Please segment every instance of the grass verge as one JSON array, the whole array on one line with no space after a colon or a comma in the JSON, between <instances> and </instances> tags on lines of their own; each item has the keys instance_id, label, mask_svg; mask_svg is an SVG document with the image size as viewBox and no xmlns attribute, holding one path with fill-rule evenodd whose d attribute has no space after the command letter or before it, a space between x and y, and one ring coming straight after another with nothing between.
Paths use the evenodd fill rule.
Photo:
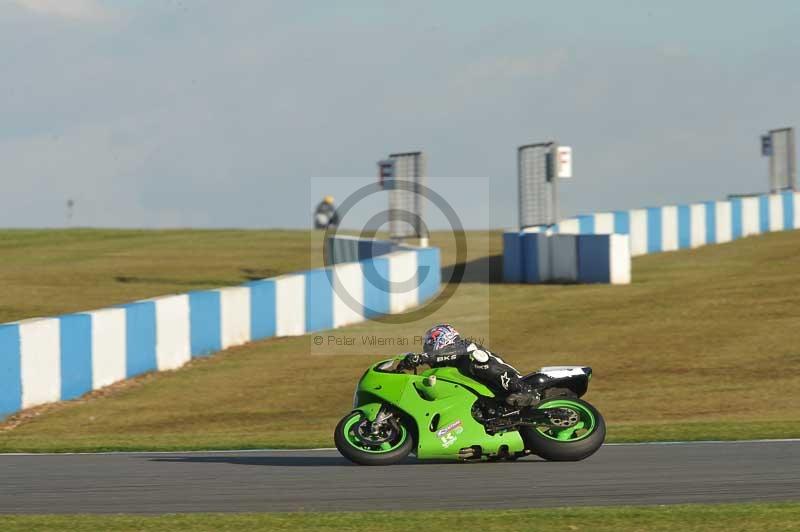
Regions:
<instances>
[{"instance_id":1,"label":"grass verge","mask_svg":"<svg viewBox=\"0 0 800 532\"><path fill-rule=\"evenodd\" d=\"M800 349L796 341L800 295L800 231L749 238L728 244L634 259L634 283L628 286L581 285L567 286L511 285L482 283L496 273L501 245L499 233L468 233L468 270L463 284L448 287L449 301L431 313L427 309L323 333L323 347L314 346L313 335L268 340L234 348L210 358L194 359L185 369L144 377L109 394L99 394L35 411L11 430L0 431L0 451L196 449L330 446L333 427L350 407L353 387L367 365L380 358L417 348L389 340L414 338L433 322L448 321L468 335L486 339L488 345L521 370L532 370L543 365L588 364L596 370L587 398L601 410L608 421L610 441L733 439L800 437L800 394L790 393L800 387ZM454 260L454 246L436 234L433 242L442 246L445 264ZM329 340L353 339L354 345L340 345ZM374 344L374 338L387 340L383 345Z\"/></svg>"},{"instance_id":2,"label":"grass verge","mask_svg":"<svg viewBox=\"0 0 800 532\"><path fill-rule=\"evenodd\" d=\"M775 532L795 530L800 518L800 503L775 503L771 504L705 505L686 505L647 507L570 508L531 510L471 511L299 513L229 514L192 514L153 516L116 515L110 516L88 515L64 516L0 516L0 528L6 532L32 532L50 530L70 530L76 532L103 530L112 531L239 531L264 530L353 531L434 529L485 532L513 530L552 530L555 519L559 530L600 532L651 531L725 531L734 532L771 530Z\"/></svg>"}]
</instances>

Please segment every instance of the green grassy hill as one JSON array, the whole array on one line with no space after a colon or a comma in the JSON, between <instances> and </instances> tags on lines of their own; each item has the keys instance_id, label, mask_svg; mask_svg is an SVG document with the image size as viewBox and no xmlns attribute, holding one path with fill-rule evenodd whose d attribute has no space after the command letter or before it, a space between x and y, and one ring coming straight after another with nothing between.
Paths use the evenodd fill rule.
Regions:
<instances>
[{"instance_id":1,"label":"green grassy hill","mask_svg":"<svg viewBox=\"0 0 800 532\"><path fill-rule=\"evenodd\" d=\"M78 400L44 408L6 424L15 428L0 432L0 450L233 448L330 445L333 426L350 407L354 384L369 362L414 348L413 339L435 321L450 321L466 335L480 338L520 370L532 370L544 365L583 363L593 366L596 374L586 398L606 413L610 440L800 437L800 355L796 335L800 294L800 232L770 234L717 246L636 258L631 286L547 286L489 284L481 281L497 275L501 250L500 233L470 232L465 283L447 288L448 301L430 316L427 309L323 334L325 346L315 347L312 335L263 341L235 348L214 357L194 361L182 370L146 376ZM242 268L275 268L270 254L246 241L255 234L266 244L280 241L285 268L303 268L310 260L308 233L293 233L295 242L283 232L184 232L182 253L169 252L183 266L140 258L135 250L147 248L148 232L137 232L128 244L110 235L111 250L103 251L103 240L55 246L38 263L46 272L61 257L73 257L61 270L98 287L121 272L132 275L126 256L147 264L148 277L175 279L168 292L192 279L241 282ZM64 307L85 308L112 303L107 299L125 297L127 291L99 290L90 304L81 303L82 292L74 292ZM91 249L96 257L113 257L114 265L100 268L79 263L80 247ZM435 234L432 243L442 246L444 263L454 262L454 244L445 234ZM328 338L353 338L355 346L328 346ZM19 258L34 280L36 265ZM17 279L13 290L25 293L24 280ZM139 298L147 291L167 286L140 286ZM214 240L233 243L223 252ZM397 344L403 338L412 340L410 347ZM196 263L196 269L185 275L182 270ZM90 283L94 271L103 282ZM378 339L389 345L368 345Z\"/></svg>"},{"instance_id":2,"label":"green grassy hill","mask_svg":"<svg viewBox=\"0 0 800 532\"><path fill-rule=\"evenodd\" d=\"M311 246L312 233L308 231L178 230L0 230L0 323L33 317L88 310L160 295L239 284L254 278L263 278L309 268L317 246Z\"/></svg>"}]
</instances>

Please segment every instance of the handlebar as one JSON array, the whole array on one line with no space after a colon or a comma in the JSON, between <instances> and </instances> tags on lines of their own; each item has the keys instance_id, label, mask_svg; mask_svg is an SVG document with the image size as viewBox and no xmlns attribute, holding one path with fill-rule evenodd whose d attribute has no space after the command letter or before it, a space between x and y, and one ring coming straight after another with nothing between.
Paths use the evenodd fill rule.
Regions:
<instances>
[{"instance_id":1,"label":"handlebar","mask_svg":"<svg viewBox=\"0 0 800 532\"><path fill-rule=\"evenodd\" d=\"M417 367L409 368L400 369L399 364L405 359L405 355L399 355L380 363L376 366L376 370L387 373L402 373L406 369L412 369L414 374L417 375Z\"/></svg>"}]
</instances>

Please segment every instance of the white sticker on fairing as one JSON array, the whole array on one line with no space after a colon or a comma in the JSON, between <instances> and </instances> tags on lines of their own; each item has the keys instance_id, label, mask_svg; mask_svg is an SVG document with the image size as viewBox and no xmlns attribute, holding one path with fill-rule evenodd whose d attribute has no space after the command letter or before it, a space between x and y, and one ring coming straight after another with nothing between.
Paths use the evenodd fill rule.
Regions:
<instances>
[{"instance_id":1,"label":"white sticker on fairing","mask_svg":"<svg viewBox=\"0 0 800 532\"><path fill-rule=\"evenodd\" d=\"M549 367L543 367L538 371L552 378L562 378L574 376L586 375L586 373L581 366L553 366Z\"/></svg>"},{"instance_id":2,"label":"white sticker on fairing","mask_svg":"<svg viewBox=\"0 0 800 532\"><path fill-rule=\"evenodd\" d=\"M462 424L461 420L457 420L442 428L437 431L437 437L441 437L450 432L460 427Z\"/></svg>"},{"instance_id":3,"label":"white sticker on fairing","mask_svg":"<svg viewBox=\"0 0 800 532\"><path fill-rule=\"evenodd\" d=\"M445 427L438 430L436 434L440 440L443 448L447 448L457 441L457 437L463 430L462 424L461 420L456 420Z\"/></svg>"}]
</instances>

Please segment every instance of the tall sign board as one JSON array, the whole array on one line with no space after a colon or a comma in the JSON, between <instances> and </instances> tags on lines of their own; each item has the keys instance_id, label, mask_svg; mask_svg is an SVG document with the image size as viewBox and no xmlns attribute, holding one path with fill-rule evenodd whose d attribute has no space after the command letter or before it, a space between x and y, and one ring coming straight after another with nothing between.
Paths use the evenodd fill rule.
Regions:
<instances>
[{"instance_id":1,"label":"tall sign board","mask_svg":"<svg viewBox=\"0 0 800 532\"><path fill-rule=\"evenodd\" d=\"M794 128L781 128L771 130L761 137L761 155L769 158L769 177L770 191L774 193L783 190L796 190L796 153Z\"/></svg>"},{"instance_id":2,"label":"tall sign board","mask_svg":"<svg viewBox=\"0 0 800 532\"><path fill-rule=\"evenodd\" d=\"M519 224L521 228L543 225L550 225L555 223L559 220L558 197L558 180L571 178L573 174L572 161L572 148L567 146L560 146L555 142L551 142L523 145L518 148L518 182Z\"/></svg>"},{"instance_id":3,"label":"tall sign board","mask_svg":"<svg viewBox=\"0 0 800 532\"><path fill-rule=\"evenodd\" d=\"M427 241L428 235L423 220L424 190L426 171L426 159L423 152L391 153L387 159L378 162L379 177L381 186L389 192L389 225L390 237L395 240L402 240L408 238L418 238L424 246Z\"/></svg>"}]
</instances>

